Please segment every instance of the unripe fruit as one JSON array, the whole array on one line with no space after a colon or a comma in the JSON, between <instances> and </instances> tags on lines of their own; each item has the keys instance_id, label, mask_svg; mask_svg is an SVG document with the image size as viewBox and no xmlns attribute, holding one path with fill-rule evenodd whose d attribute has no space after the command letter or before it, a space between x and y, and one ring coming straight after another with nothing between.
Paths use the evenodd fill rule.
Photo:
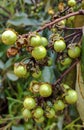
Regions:
<instances>
[{"instance_id":1,"label":"unripe fruit","mask_svg":"<svg viewBox=\"0 0 84 130\"><path fill-rule=\"evenodd\" d=\"M52 93L52 86L49 84L45 83L41 85L39 89L39 92L42 97L49 97Z\"/></svg>"},{"instance_id":2,"label":"unripe fruit","mask_svg":"<svg viewBox=\"0 0 84 130\"><path fill-rule=\"evenodd\" d=\"M49 118L54 118L55 116L55 110L52 108L46 112L46 117Z\"/></svg>"},{"instance_id":3,"label":"unripe fruit","mask_svg":"<svg viewBox=\"0 0 84 130\"><path fill-rule=\"evenodd\" d=\"M65 42L62 40L57 40L59 41L55 41L54 46L54 50L57 52L61 52L65 50L66 46Z\"/></svg>"},{"instance_id":4,"label":"unripe fruit","mask_svg":"<svg viewBox=\"0 0 84 130\"><path fill-rule=\"evenodd\" d=\"M2 42L7 45L11 45L15 43L17 39L17 37L16 33L11 30L6 30L8 31L3 32L2 37Z\"/></svg>"},{"instance_id":5,"label":"unripe fruit","mask_svg":"<svg viewBox=\"0 0 84 130\"><path fill-rule=\"evenodd\" d=\"M79 46L75 46L75 47L68 49L68 54L71 58L75 59L73 58L78 58L80 56L81 50Z\"/></svg>"},{"instance_id":6,"label":"unripe fruit","mask_svg":"<svg viewBox=\"0 0 84 130\"><path fill-rule=\"evenodd\" d=\"M32 93L38 93L39 92L39 88L40 86L38 82L36 81L32 81L30 84L30 88L29 88Z\"/></svg>"},{"instance_id":7,"label":"unripe fruit","mask_svg":"<svg viewBox=\"0 0 84 130\"><path fill-rule=\"evenodd\" d=\"M37 46L39 47L35 47L32 52L32 58L33 56L36 60L40 60L46 57L47 53L47 52L46 48L42 46Z\"/></svg>"},{"instance_id":8,"label":"unripe fruit","mask_svg":"<svg viewBox=\"0 0 84 130\"><path fill-rule=\"evenodd\" d=\"M40 123L44 122L45 119L43 115L42 117L36 119L35 117L35 121L38 123Z\"/></svg>"},{"instance_id":9,"label":"unripe fruit","mask_svg":"<svg viewBox=\"0 0 84 130\"><path fill-rule=\"evenodd\" d=\"M41 118L42 117L44 112L42 108L40 107L38 107L38 109L37 107L35 111L34 109L34 117L37 118Z\"/></svg>"},{"instance_id":10,"label":"unripe fruit","mask_svg":"<svg viewBox=\"0 0 84 130\"><path fill-rule=\"evenodd\" d=\"M14 74L19 77L21 78L26 76L27 74L27 70L25 65L18 65L17 63L15 64L14 65Z\"/></svg>"},{"instance_id":11,"label":"unripe fruit","mask_svg":"<svg viewBox=\"0 0 84 130\"><path fill-rule=\"evenodd\" d=\"M36 36L32 36L30 40L30 45L34 47L41 45L41 37L37 35Z\"/></svg>"},{"instance_id":12,"label":"unripe fruit","mask_svg":"<svg viewBox=\"0 0 84 130\"><path fill-rule=\"evenodd\" d=\"M33 71L32 76L37 79L40 77L42 72L40 70L36 72L34 72Z\"/></svg>"},{"instance_id":13,"label":"unripe fruit","mask_svg":"<svg viewBox=\"0 0 84 130\"><path fill-rule=\"evenodd\" d=\"M68 0L68 5L72 7L76 5L76 0Z\"/></svg>"},{"instance_id":14,"label":"unripe fruit","mask_svg":"<svg viewBox=\"0 0 84 130\"><path fill-rule=\"evenodd\" d=\"M23 104L25 109L26 108L29 110L34 109L36 106L36 102L32 97L28 97L24 100Z\"/></svg>"},{"instance_id":15,"label":"unripe fruit","mask_svg":"<svg viewBox=\"0 0 84 130\"><path fill-rule=\"evenodd\" d=\"M63 110L65 107L65 105L62 100L57 100L54 104L54 108L56 111Z\"/></svg>"},{"instance_id":16,"label":"unripe fruit","mask_svg":"<svg viewBox=\"0 0 84 130\"><path fill-rule=\"evenodd\" d=\"M48 61L48 66L51 66L53 62L52 58L49 58Z\"/></svg>"},{"instance_id":17,"label":"unripe fruit","mask_svg":"<svg viewBox=\"0 0 84 130\"><path fill-rule=\"evenodd\" d=\"M32 117L32 115L30 111L31 110L25 109L24 109L22 113L22 114L24 118L24 119L28 119Z\"/></svg>"},{"instance_id":18,"label":"unripe fruit","mask_svg":"<svg viewBox=\"0 0 84 130\"><path fill-rule=\"evenodd\" d=\"M45 37L41 37L41 45L45 47L46 46L48 45L48 41Z\"/></svg>"},{"instance_id":19,"label":"unripe fruit","mask_svg":"<svg viewBox=\"0 0 84 130\"><path fill-rule=\"evenodd\" d=\"M66 91L67 90L70 89L69 85L65 84L62 84L62 85Z\"/></svg>"},{"instance_id":20,"label":"unripe fruit","mask_svg":"<svg viewBox=\"0 0 84 130\"><path fill-rule=\"evenodd\" d=\"M70 65L72 61L73 60L69 57L67 57L61 61L61 64L64 66Z\"/></svg>"},{"instance_id":21,"label":"unripe fruit","mask_svg":"<svg viewBox=\"0 0 84 130\"><path fill-rule=\"evenodd\" d=\"M77 97L77 92L74 90L68 90L67 95L65 97L66 102L70 104L72 104L76 103L78 96Z\"/></svg>"}]
</instances>

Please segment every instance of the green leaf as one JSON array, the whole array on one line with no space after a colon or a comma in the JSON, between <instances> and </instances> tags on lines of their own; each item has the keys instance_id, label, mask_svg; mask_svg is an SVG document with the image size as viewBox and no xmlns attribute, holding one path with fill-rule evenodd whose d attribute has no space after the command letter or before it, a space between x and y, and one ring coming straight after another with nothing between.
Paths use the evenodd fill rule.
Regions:
<instances>
[{"instance_id":1,"label":"green leaf","mask_svg":"<svg viewBox=\"0 0 84 130\"><path fill-rule=\"evenodd\" d=\"M4 69L4 64L2 60L0 60L0 69Z\"/></svg>"},{"instance_id":2,"label":"green leaf","mask_svg":"<svg viewBox=\"0 0 84 130\"><path fill-rule=\"evenodd\" d=\"M12 126L12 130L24 130L24 127L22 126Z\"/></svg>"},{"instance_id":3,"label":"green leaf","mask_svg":"<svg viewBox=\"0 0 84 130\"><path fill-rule=\"evenodd\" d=\"M55 80L55 75L52 67L46 67L48 66L44 67L43 71L42 72L41 80L44 82L46 82L53 83Z\"/></svg>"},{"instance_id":4,"label":"green leaf","mask_svg":"<svg viewBox=\"0 0 84 130\"><path fill-rule=\"evenodd\" d=\"M15 14L14 18L7 21L8 26L9 25L19 26L23 27L22 26L24 27L25 26L32 26L39 25L39 22L36 20L32 18L27 18L27 14L25 13L18 13L16 14Z\"/></svg>"},{"instance_id":5,"label":"green leaf","mask_svg":"<svg viewBox=\"0 0 84 130\"><path fill-rule=\"evenodd\" d=\"M31 0L24 0L24 2L28 4L32 4Z\"/></svg>"},{"instance_id":6,"label":"green leaf","mask_svg":"<svg viewBox=\"0 0 84 130\"><path fill-rule=\"evenodd\" d=\"M7 78L8 76L9 80L13 81L17 81L18 79L18 78L12 71L7 73Z\"/></svg>"}]
</instances>

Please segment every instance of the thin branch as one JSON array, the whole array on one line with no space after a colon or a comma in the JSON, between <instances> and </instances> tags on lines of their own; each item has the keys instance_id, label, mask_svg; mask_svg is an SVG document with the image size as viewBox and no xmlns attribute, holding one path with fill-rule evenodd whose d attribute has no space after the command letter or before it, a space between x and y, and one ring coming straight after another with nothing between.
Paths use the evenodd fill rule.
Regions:
<instances>
[{"instance_id":1,"label":"thin branch","mask_svg":"<svg viewBox=\"0 0 84 130\"><path fill-rule=\"evenodd\" d=\"M55 20L44 25L44 26L37 30L37 32L39 32L50 26L54 25L56 23L60 22L60 21L68 18L72 16L78 15L81 14L79 15L84 15L84 10L79 10L79 11L71 13L67 15L60 18L56 19Z\"/></svg>"},{"instance_id":2,"label":"thin branch","mask_svg":"<svg viewBox=\"0 0 84 130\"><path fill-rule=\"evenodd\" d=\"M82 29L81 31L75 32L71 34L64 37L65 41L66 40L73 37L78 34L82 34Z\"/></svg>"},{"instance_id":3,"label":"thin branch","mask_svg":"<svg viewBox=\"0 0 84 130\"><path fill-rule=\"evenodd\" d=\"M56 27L64 30L75 30L73 31L78 30L82 30L83 27L73 28L65 27L61 27L56 25Z\"/></svg>"},{"instance_id":4,"label":"thin branch","mask_svg":"<svg viewBox=\"0 0 84 130\"><path fill-rule=\"evenodd\" d=\"M80 60L76 60L70 67L70 68L65 71L60 77L53 85L54 86L56 86L64 77L66 75L76 66L79 61Z\"/></svg>"}]
</instances>

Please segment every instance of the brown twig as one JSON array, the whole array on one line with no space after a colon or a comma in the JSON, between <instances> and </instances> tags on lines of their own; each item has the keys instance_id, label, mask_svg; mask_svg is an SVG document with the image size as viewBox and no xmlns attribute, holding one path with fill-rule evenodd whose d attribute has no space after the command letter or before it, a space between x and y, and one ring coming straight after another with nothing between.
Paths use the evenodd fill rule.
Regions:
<instances>
[{"instance_id":1,"label":"brown twig","mask_svg":"<svg viewBox=\"0 0 84 130\"><path fill-rule=\"evenodd\" d=\"M70 68L65 71L60 77L53 85L54 86L56 86L64 77L66 75L76 66L79 61L80 60L76 60L70 67Z\"/></svg>"},{"instance_id":2,"label":"brown twig","mask_svg":"<svg viewBox=\"0 0 84 130\"><path fill-rule=\"evenodd\" d=\"M64 37L65 41L66 40L73 37L78 34L82 34L82 30L81 30L77 32L75 32L73 33Z\"/></svg>"},{"instance_id":3,"label":"brown twig","mask_svg":"<svg viewBox=\"0 0 84 130\"><path fill-rule=\"evenodd\" d=\"M44 26L37 30L37 32L39 32L47 28L48 27L53 26L51 25L55 25L54 24L59 22L72 16L78 15L81 14L79 15L84 15L84 10L80 9L82 10L80 10L76 12L71 13L67 15L57 19L44 25Z\"/></svg>"}]
</instances>

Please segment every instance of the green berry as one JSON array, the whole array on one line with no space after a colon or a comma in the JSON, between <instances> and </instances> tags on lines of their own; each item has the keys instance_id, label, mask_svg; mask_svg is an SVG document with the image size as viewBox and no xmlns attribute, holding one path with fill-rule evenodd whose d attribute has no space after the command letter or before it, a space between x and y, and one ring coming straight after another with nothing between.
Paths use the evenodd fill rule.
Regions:
<instances>
[{"instance_id":1,"label":"green berry","mask_svg":"<svg viewBox=\"0 0 84 130\"><path fill-rule=\"evenodd\" d=\"M64 103L62 100L57 100L54 104L54 109L57 111L63 110L65 108L65 104Z\"/></svg>"},{"instance_id":2,"label":"green berry","mask_svg":"<svg viewBox=\"0 0 84 130\"><path fill-rule=\"evenodd\" d=\"M54 50L57 52L61 52L65 50L66 46L65 42L62 40L57 40L56 42L55 40L54 46Z\"/></svg>"},{"instance_id":3,"label":"green berry","mask_svg":"<svg viewBox=\"0 0 84 130\"><path fill-rule=\"evenodd\" d=\"M70 104L72 104L76 103L78 96L77 97L77 92L74 90L68 90L67 95L65 97L66 102Z\"/></svg>"},{"instance_id":4,"label":"green berry","mask_svg":"<svg viewBox=\"0 0 84 130\"><path fill-rule=\"evenodd\" d=\"M17 37L16 33L11 30L6 30L8 31L3 32L2 37L2 42L7 45L11 45L15 43L17 39Z\"/></svg>"},{"instance_id":5,"label":"green berry","mask_svg":"<svg viewBox=\"0 0 84 130\"><path fill-rule=\"evenodd\" d=\"M45 47L46 46L48 45L48 41L45 37L41 37L41 45Z\"/></svg>"},{"instance_id":6,"label":"green berry","mask_svg":"<svg viewBox=\"0 0 84 130\"><path fill-rule=\"evenodd\" d=\"M15 64L14 65L14 74L19 77L21 78L26 76L27 74L27 70L25 65L21 65L17 63Z\"/></svg>"},{"instance_id":7,"label":"green berry","mask_svg":"<svg viewBox=\"0 0 84 130\"><path fill-rule=\"evenodd\" d=\"M34 109L36 107L36 103L35 99L32 98L32 97L28 97L24 100L23 104L25 109L26 108L29 110Z\"/></svg>"},{"instance_id":8,"label":"green berry","mask_svg":"<svg viewBox=\"0 0 84 130\"><path fill-rule=\"evenodd\" d=\"M37 118L41 118L42 117L44 112L42 108L40 107L39 107L35 109L34 112L34 117Z\"/></svg>"},{"instance_id":9,"label":"green berry","mask_svg":"<svg viewBox=\"0 0 84 130\"><path fill-rule=\"evenodd\" d=\"M37 35L36 36L32 36L30 40L30 45L34 47L41 45L41 37Z\"/></svg>"},{"instance_id":10,"label":"green berry","mask_svg":"<svg viewBox=\"0 0 84 130\"><path fill-rule=\"evenodd\" d=\"M39 89L39 92L42 97L49 97L52 93L52 86L49 84L45 83L41 85Z\"/></svg>"},{"instance_id":11,"label":"green berry","mask_svg":"<svg viewBox=\"0 0 84 130\"><path fill-rule=\"evenodd\" d=\"M46 111L46 117L49 118L54 118L55 116L55 111L52 107L51 109Z\"/></svg>"},{"instance_id":12,"label":"green berry","mask_svg":"<svg viewBox=\"0 0 84 130\"><path fill-rule=\"evenodd\" d=\"M76 5L76 0L68 0L68 5L72 7Z\"/></svg>"},{"instance_id":13,"label":"green berry","mask_svg":"<svg viewBox=\"0 0 84 130\"><path fill-rule=\"evenodd\" d=\"M37 46L39 47L35 47L32 52L32 58L33 56L36 60L40 60L45 58L47 54L47 52L46 48L42 46Z\"/></svg>"},{"instance_id":14,"label":"green berry","mask_svg":"<svg viewBox=\"0 0 84 130\"><path fill-rule=\"evenodd\" d=\"M25 109L24 109L22 113L23 117L26 119L28 119L32 117L32 115L30 111L31 110Z\"/></svg>"}]
</instances>

